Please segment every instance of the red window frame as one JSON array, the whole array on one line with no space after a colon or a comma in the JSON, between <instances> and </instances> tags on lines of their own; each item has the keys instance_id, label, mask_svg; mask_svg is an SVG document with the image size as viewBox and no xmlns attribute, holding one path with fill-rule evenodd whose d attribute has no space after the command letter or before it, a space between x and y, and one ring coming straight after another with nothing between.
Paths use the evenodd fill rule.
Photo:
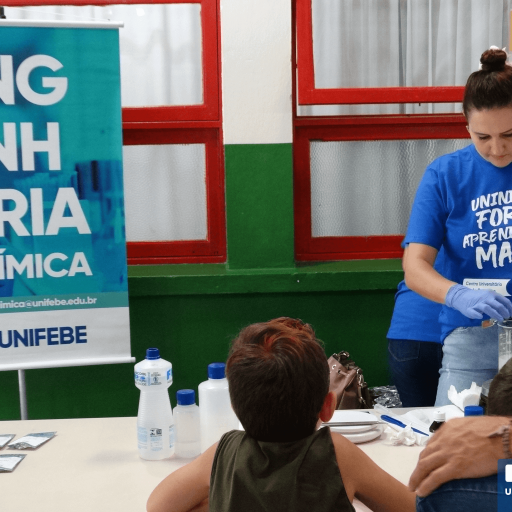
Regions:
<instances>
[{"instance_id":1,"label":"red window frame","mask_svg":"<svg viewBox=\"0 0 512 512\"><path fill-rule=\"evenodd\" d=\"M312 12L312 0L296 0L296 33L301 35L296 39L298 75L298 99L299 105L314 105L333 104L410 103L447 102L461 102L464 90L464 86L426 87L396 87L374 88L343 88L319 89L315 88L313 45Z\"/></svg>"},{"instance_id":2,"label":"red window frame","mask_svg":"<svg viewBox=\"0 0 512 512\"><path fill-rule=\"evenodd\" d=\"M295 251L296 261L315 261L402 258L403 252L400 244L405 234L343 237L312 237L311 197L310 141L349 141L439 139L467 139L466 121L462 114L371 115L310 117L298 115L295 106L293 118L294 125L293 146ZM314 85L314 73L311 0L294 0L292 16L293 20L292 62L296 63L296 70L292 74L293 105L351 104L457 102L462 101L464 87L407 87L316 89Z\"/></svg>"},{"instance_id":3,"label":"red window frame","mask_svg":"<svg viewBox=\"0 0 512 512\"><path fill-rule=\"evenodd\" d=\"M124 130L124 145L165 144L205 144L206 170L207 222L207 240L201 240L161 242L128 242L128 263L135 264L187 263L198 262L222 262L226 260L226 238L224 206L224 168L222 140L219 127L197 126L199 123L179 123L154 123L149 127L143 123L138 126L133 122L130 127Z\"/></svg>"},{"instance_id":4,"label":"red window frame","mask_svg":"<svg viewBox=\"0 0 512 512\"><path fill-rule=\"evenodd\" d=\"M207 240L199 240L144 242L127 242L128 264L211 263L226 262L226 236L224 182L224 164L221 109L220 12L219 0L43 0L8 0L2 5L11 7L53 5L75 5L73 6L124 4L171 4L194 3L201 4L203 87L203 105L128 107L122 108L123 145L182 144L203 143L206 148Z\"/></svg>"},{"instance_id":5,"label":"red window frame","mask_svg":"<svg viewBox=\"0 0 512 512\"><path fill-rule=\"evenodd\" d=\"M153 0L149 1L133 0L100 0L100 2L94 1L95 4L105 5L122 3L127 4L138 4L142 3L153 4L171 4L194 3L201 4L203 75L203 105L154 107L127 107L123 109L123 122L150 121L165 121L171 119L175 121L196 120L220 120L219 76L220 78L220 42L218 9L217 0ZM214 40L218 44L211 44Z\"/></svg>"},{"instance_id":6,"label":"red window frame","mask_svg":"<svg viewBox=\"0 0 512 512\"><path fill-rule=\"evenodd\" d=\"M218 0L153 0L146 3L201 3L203 74L203 105L181 106L123 108L123 144L131 145L205 143L206 150L207 240L143 242L127 242L128 264L208 263L219 263L227 261L224 184L224 160L222 140L220 56L220 8ZM140 3L140 0L128 0L128 3ZM117 3L113 0L102 0L106 3Z\"/></svg>"},{"instance_id":7,"label":"red window frame","mask_svg":"<svg viewBox=\"0 0 512 512\"><path fill-rule=\"evenodd\" d=\"M420 115L402 116L398 115L380 116L354 116L323 118L299 118L295 119L294 142L294 207L295 237L295 258L299 261L400 258L403 253L400 244L403 239L404 234L376 236L330 237L312 237L311 201L310 141L400 140L413 139L442 139L469 138L465 119L460 115L452 115Z\"/></svg>"}]
</instances>

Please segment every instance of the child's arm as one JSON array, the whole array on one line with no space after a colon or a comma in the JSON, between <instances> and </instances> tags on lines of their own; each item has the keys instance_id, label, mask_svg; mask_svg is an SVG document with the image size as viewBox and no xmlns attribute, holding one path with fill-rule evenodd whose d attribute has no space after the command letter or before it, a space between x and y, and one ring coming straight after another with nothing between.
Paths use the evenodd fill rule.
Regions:
<instances>
[{"instance_id":1,"label":"child's arm","mask_svg":"<svg viewBox=\"0 0 512 512\"><path fill-rule=\"evenodd\" d=\"M197 458L169 475L154 489L149 498L147 504L147 512L200 512L208 510L208 500L212 465L218 442L217 442Z\"/></svg>"},{"instance_id":2,"label":"child's arm","mask_svg":"<svg viewBox=\"0 0 512 512\"><path fill-rule=\"evenodd\" d=\"M348 496L351 502L356 497L374 512L415 512L416 494L408 490L406 486L387 473L376 464L361 450L355 445L339 434L331 433L338 463L343 482Z\"/></svg>"}]
</instances>

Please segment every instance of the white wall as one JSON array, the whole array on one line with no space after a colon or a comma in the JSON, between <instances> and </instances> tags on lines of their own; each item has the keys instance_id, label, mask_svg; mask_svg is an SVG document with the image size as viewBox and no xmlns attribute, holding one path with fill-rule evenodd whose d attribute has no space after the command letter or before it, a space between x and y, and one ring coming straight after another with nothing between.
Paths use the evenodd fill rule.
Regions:
<instances>
[{"instance_id":1,"label":"white wall","mask_svg":"<svg viewBox=\"0 0 512 512\"><path fill-rule=\"evenodd\" d=\"M292 90L291 53L291 0L221 0L221 30L223 114L224 144L292 143L292 105L291 94Z\"/></svg>"}]
</instances>

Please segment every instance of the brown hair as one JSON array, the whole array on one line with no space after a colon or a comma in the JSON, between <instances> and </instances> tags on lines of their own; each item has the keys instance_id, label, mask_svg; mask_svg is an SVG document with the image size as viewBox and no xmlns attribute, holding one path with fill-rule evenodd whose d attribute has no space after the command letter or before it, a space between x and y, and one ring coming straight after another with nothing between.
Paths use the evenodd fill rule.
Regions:
<instances>
[{"instance_id":1,"label":"brown hair","mask_svg":"<svg viewBox=\"0 0 512 512\"><path fill-rule=\"evenodd\" d=\"M489 49L482 54L480 61L482 65L481 70L472 73L468 78L464 92L463 107L464 114L467 120L472 109L483 110L512 106L512 67L506 64L507 54L505 51L498 49Z\"/></svg>"},{"instance_id":2,"label":"brown hair","mask_svg":"<svg viewBox=\"0 0 512 512\"><path fill-rule=\"evenodd\" d=\"M295 319L281 317L268 322L252 324L242 330L232 344L226 367L226 373L232 406L247 433L259 441L279 442L297 440L311 435L315 430L318 417L329 388L329 371L325 353L311 326Z\"/></svg>"},{"instance_id":3,"label":"brown hair","mask_svg":"<svg viewBox=\"0 0 512 512\"><path fill-rule=\"evenodd\" d=\"M510 359L501 369L491 382L489 389L487 408L487 415L508 416L512 416L512 359Z\"/></svg>"}]
</instances>

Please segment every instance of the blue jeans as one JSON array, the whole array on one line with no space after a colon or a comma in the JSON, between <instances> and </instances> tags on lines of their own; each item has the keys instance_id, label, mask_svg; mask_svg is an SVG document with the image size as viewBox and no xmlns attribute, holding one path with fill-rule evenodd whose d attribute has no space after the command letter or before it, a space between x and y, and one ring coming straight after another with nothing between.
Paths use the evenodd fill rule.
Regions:
<instances>
[{"instance_id":1,"label":"blue jeans","mask_svg":"<svg viewBox=\"0 0 512 512\"><path fill-rule=\"evenodd\" d=\"M442 359L442 347L441 343L421 341L388 339L388 360L391 377L391 381L397 388L403 407L422 407L433 406L435 401Z\"/></svg>"},{"instance_id":2,"label":"blue jeans","mask_svg":"<svg viewBox=\"0 0 512 512\"><path fill-rule=\"evenodd\" d=\"M443 485L424 498L417 497L416 504L416 512L496 512L498 507L497 484L497 475L490 475L492 476L481 478L453 480Z\"/></svg>"},{"instance_id":3,"label":"blue jeans","mask_svg":"<svg viewBox=\"0 0 512 512\"><path fill-rule=\"evenodd\" d=\"M435 406L447 405L451 403L448 399L447 394L451 385L455 386L457 392L470 388L473 381L480 386L485 381L494 377L498 371L498 325L484 329L480 327L460 327L451 332L444 340L443 353L443 359Z\"/></svg>"}]
</instances>

